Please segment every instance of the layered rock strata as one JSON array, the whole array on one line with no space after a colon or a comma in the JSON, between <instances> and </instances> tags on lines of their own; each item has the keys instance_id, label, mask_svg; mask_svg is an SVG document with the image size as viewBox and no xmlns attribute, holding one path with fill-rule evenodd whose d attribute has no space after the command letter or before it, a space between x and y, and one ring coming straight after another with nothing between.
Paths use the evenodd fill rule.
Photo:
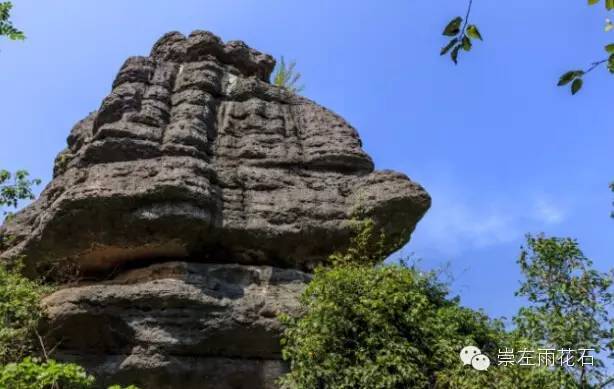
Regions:
<instances>
[{"instance_id":1,"label":"layered rock strata","mask_svg":"<svg viewBox=\"0 0 614 389\"><path fill-rule=\"evenodd\" d=\"M296 310L296 298L309 278L309 271L348 244L355 216L371 217L391 242L390 253L408 241L418 221L430 206L430 198L423 188L401 173L374 170L373 161L363 150L357 131L339 116L309 100L269 83L275 60L237 41L224 43L212 33L197 30L188 37L169 32L155 44L149 56L128 58L99 109L76 124L55 163L53 179L38 199L0 227L0 260L23 259L28 273L69 283L45 300L50 341L58 342L57 355L84 364L104 382L138 383L147 388L270 388L284 368L280 358L278 313Z\"/></svg>"}]
</instances>

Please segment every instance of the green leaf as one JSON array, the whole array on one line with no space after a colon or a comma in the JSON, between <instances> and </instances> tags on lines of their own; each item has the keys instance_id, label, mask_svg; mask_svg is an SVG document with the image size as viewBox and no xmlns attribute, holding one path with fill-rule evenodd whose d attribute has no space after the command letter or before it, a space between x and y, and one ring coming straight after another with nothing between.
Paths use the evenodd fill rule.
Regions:
<instances>
[{"instance_id":1,"label":"green leaf","mask_svg":"<svg viewBox=\"0 0 614 389\"><path fill-rule=\"evenodd\" d=\"M457 35L460 31L460 27L463 20L460 16L459 16L450 21L443 31L443 35L448 36L453 36Z\"/></svg>"},{"instance_id":2,"label":"green leaf","mask_svg":"<svg viewBox=\"0 0 614 389\"><path fill-rule=\"evenodd\" d=\"M574 73L573 71L569 71L561 76L561 78L559 78L559 82L555 85L561 86L569 84L574 77Z\"/></svg>"},{"instance_id":3,"label":"green leaf","mask_svg":"<svg viewBox=\"0 0 614 389\"><path fill-rule=\"evenodd\" d=\"M610 44L609 44L605 46L605 50L610 54L614 54L614 43Z\"/></svg>"},{"instance_id":4,"label":"green leaf","mask_svg":"<svg viewBox=\"0 0 614 389\"><path fill-rule=\"evenodd\" d=\"M594 5L598 3L599 3L600 0L588 0L588 4L590 5Z\"/></svg>"},{"instance_id":5,"label":"green leaf","mask_svg":"<svg viewBox=\"0 0 614 389\"><path fill-rule=\"evenodd\" d=\"M571 91L572 95L574 95L582 88L583 84L583 80L580 78L576 78L573 82L571 86Z\"/></svg>"},{"instance_id":6,"label":"green leaf","mask_svg":"<svg viewBox=\"0 0 614 389\"><path fill-rule=\"evenodd\" d=\"M464 36L462 42L462 48L466 51L470 51L472 47L472 43L470 39L466 36Z\"/></svg>"},{"instance_id":7,"label":"green leaf","mask_svg":"<svg viewBox=\"0 0 614 389\"><path fill-rule=\"evenodd\" d=\"M25 40L25 35L23 32L15 30L16 31L11 31L8 35L9 39L14 40Z\"/></svg>"},{"instance_id":8,"label":"green leaf","mask_svg":"<svg viewBox=\"0 0 614 389\"><path fill-rule=\"evenodd\" d=\"M469 25L467 28L466 32L469 37L475 39L483 40L483 39L476 25Z\"/></svg>"},{"instance_id":9,"label":"green leaf","mask_svg":"<svg viewBox=\"0 0 614 389\"><path fill-rule=\"evenodd\" d=\"M614 0L606 0L606 8L608 11L614 9Z\"/></svg>"},{"instance_id":10,"label":"green leaf","mask_svg":"<svg viewBox=\"0 0 614 389\"><path fill-rule=\"evenodd\" d=\"M456 64L458 63L458 55L461 48L463 47L462 44L457 44L459 45L455 46L451 53L451 57L452 61Z\"/></svg>"},{"instance_id":11,"label":"green leaf","mask_svg":"<svg viewBox=\"0 0 614 389\"><path fill-rule=\"evenodd\" d=\"M458 38L453 38L448 44L441 49L440 55L444 55L458 42Z\"/></svg>"},{"instance_id":12,"label":"green leaf","mask_svg":"<svg viewBox=\"0 0 614 389\"><path fill-rule=\"evenodd\" d=\"M559 86L563 86L569 83L574 79L578 77L581 77L584 73L583 71L579 70L575 70L573 71L569 71L565 73L561 76L557 85Z\"/></svg>"}]
</instances>

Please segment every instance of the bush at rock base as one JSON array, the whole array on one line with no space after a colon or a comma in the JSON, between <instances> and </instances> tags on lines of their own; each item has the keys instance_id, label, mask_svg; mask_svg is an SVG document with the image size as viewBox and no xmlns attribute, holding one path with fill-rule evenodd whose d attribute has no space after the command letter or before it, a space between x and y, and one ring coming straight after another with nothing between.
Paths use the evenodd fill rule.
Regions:
<instances>
[{"instance_id":1,"label":"bush at rock base","mask_svg":"<svg viewBox=\"0 0 614 389\"><path fill-rule=\"evenodd\" d=\"M36 328L42 314L40 306L40 299L52 289L40 283L23 277L20 272L22 267L17 263L12 266L0 265L0 389L88 389L94 387L95 381L83 368L75 364L60 363L46 357L42 337L39 337ZM109 389L139 389L134 386L123 388L119 386L114 386Z\"/></svg>"},{"instance_id":2,"label":"bush at rock base","mask_svg":"<svg viewBox=\"0 0 614 389\"><path fill-rule=\"evenodd\" d=\"M82 389L91 388L94 383L94 378L86 373L84 369L79 366L72 364L64 364L51 360L43 363L36 359L27 357L19 363L11 363L1 368L0 373L0 388L23 389L53 389L57 388L66 389Z\"/></svg>"}]
</instances>

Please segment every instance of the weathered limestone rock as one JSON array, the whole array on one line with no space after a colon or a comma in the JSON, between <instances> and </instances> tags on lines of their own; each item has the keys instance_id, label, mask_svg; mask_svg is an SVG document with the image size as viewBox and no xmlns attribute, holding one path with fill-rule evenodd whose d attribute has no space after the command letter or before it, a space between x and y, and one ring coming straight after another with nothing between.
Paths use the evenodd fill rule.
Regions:
<instances>
[{"instance_id":1,"label":"weathered limestone rock","mask_svg":"<svg viewBox=\"0 0 614 389\"><path fill-rule=\"evenodd\" d=\"M272 264L309 268L348 241L348 220L359 205L383 224L388 235L406 239L430 204L429 195L403 174L374 170L370 157L363 152L357 132L340 117L304 98L266 83L274 64L273 59L238 42L223 43L211 33L196 31L187 38L178 33L167 34L155 45L149 57L130 57L121 69L108 96L99 109L77 124L68 138L68 148L57 157L54 179L38 200L8 223L0 233L14 236L13 245L2 253L3 258L21 254L38 266L72 259L85 270L108 270L129 260L168 257L208 256L209 260L254 264Z\"/></svg>"},{"instance_id":2,"label":"weathered limestone rock","mask_svg":"<svg viewBox=\"0 0 614 389\"><path fill-rule=\"evenodd\" d=\"M175 388L190 389L213 388L261 388L274 387L274 380L286 369L282 363L279 343L280 325L276 318L279 313L298 313L297 297L310 277L301 271L264 266L167 262L125 272L110 281L65 288L46 298L43 302L49 318L46 324L49 330L46 343L61 344L55 358L82 363L100 378L100 384L125 383L138 383L141 388Z\"/></svg>"},{"instance_id":3,"label":"weathered limestone rock","mask_svg":"<svg viewBox=\"0 0 614 389\"><path fill-rule=\"evenodd\" d=\"M390 240L390 253L408 241L416 225L430 205L430 198L423 188L401 173L374 170L372 159L363 151L357 131L333 112L268 82L275 60L239 42L224 43L210 32L195 31L188 37L172 32L159 39L148 57L128 58L99 109L75 125L67 140L68 146L56 159L53 179L38 199L0 228L0 260L23 259L30 274L45 274L57 280L79 276L81 283L68 285L47 298L49 342L61 341L56 351L59 358L84 364L100 377L101 382L139 383L145 388L271 388L284 367L280 360L278 312L290 312L297 307L296 298L309 278L307 272L334 252L347 246L357 210L373 219Z\"/></svg>"}]
</instances>

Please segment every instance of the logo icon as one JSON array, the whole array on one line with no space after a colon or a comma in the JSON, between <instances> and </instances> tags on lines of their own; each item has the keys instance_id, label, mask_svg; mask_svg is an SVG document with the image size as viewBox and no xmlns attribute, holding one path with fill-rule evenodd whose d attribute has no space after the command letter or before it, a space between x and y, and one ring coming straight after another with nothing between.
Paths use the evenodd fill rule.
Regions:
<instances>
[{"instance_id":1,"label":"logo icon","mask_svg":"<svg viewBox=\"0 0 614 389\"><path fill-rule=\"evenodd\" d=\"M461 350L460 354L460 358L464 365L471 365L475 369L481 371L487 370L490 365L490 359L485 355L481 353L480 349L474 346L466 346Z\"/></svg>"}]
</instances>

